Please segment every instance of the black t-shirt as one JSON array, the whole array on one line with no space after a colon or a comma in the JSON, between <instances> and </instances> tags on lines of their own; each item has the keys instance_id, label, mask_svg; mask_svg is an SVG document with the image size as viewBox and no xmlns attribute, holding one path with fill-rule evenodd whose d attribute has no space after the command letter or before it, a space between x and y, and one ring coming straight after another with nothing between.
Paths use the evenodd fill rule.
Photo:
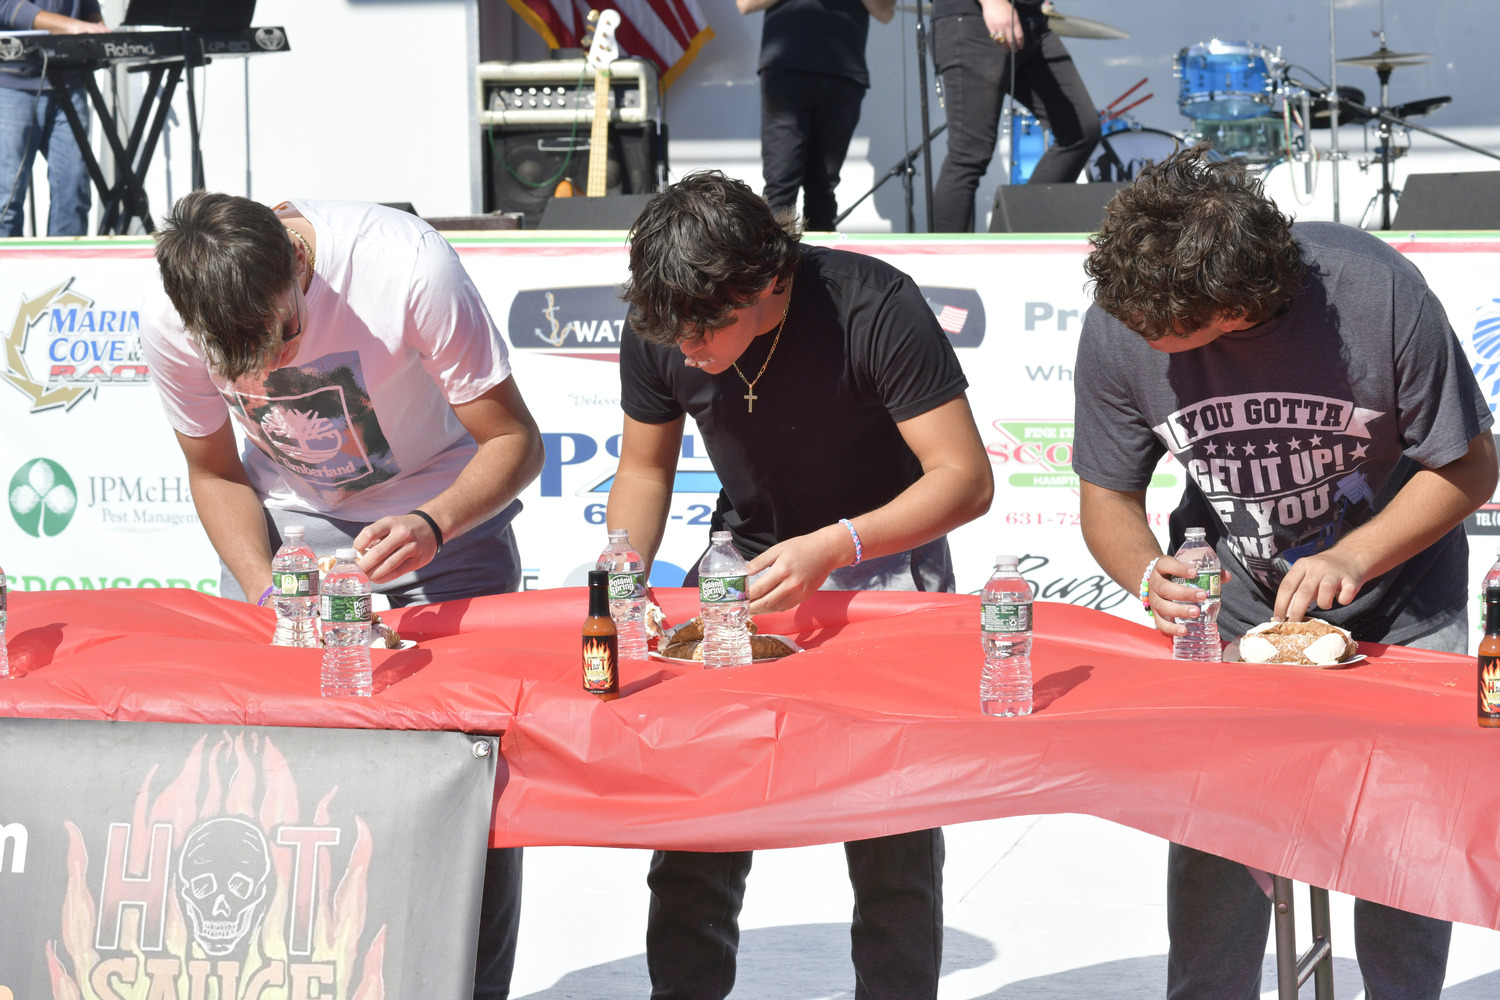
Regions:
<instances>
[{"instance_id":1,"label":"black t-shirt","mask_svg":"<svg viewBox=\"0 0 1500 1000\"><path fill-rule=\"evenodd\" d=\"M724 489L720 504L723 524L742 552L753 557L776 543L870 511L890 501L922 476L921 466L895 426L959 396L968 386L952 346L915 283L905 274L875 257L807 246L793 285L790 306L779 345L755 388L754 412L747 412L746 386L733 367L716 376L684 365L680 349L641 341L626 327L621 346L622 407L629 417L649 424L667 423L686 413L694 418ZM755 338L737 364L752 379L769 354L775 333Z\"/></svg>"},{"instance_id":2,"label":"black t-shirt","mask_svg":"<svg viewBox=\"0 0 1500 1000\"><path fill-rule=\"evenodd\" d=\"M787 69L843 76L865 87L869 85L865 53L870 18L861 0L781 0L765 12L759 69Z\"/></svg>"}]
</instances>

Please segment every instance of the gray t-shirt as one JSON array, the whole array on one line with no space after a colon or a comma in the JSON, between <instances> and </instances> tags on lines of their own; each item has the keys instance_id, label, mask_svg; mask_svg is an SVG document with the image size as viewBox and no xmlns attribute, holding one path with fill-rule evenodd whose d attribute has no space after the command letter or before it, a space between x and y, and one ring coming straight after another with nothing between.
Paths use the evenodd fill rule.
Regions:
<instances>
[{"instance_id":1,"label":"gray t-shirt","mask_svg":"<svg viewBox=\"0 0 1500 1000\"><path fill-rule=\"evenodd\" d=\"M1308 279L1283 314L1251 330L1226 334L1205 347L1169 356L1095 305L1085 317L1076 369L1075 472L1087 482L1116 491L1143 491L1164 452L1170 451L1189 481L1171 524L1171 551L1180 546L1186 526L1204 526L1234 580L1225 589L1220 619L1223 634L1234 636L1269 618L1278 585L1295 559L1326 549L1376 514L1419 469L1441 467L1466 455L1470 440L1494 422L1442 307L1415 266L1381 241L1357 229L1330 223L1299 223L1292 229L1308 266ZM1449 623L1466 609L1467 545L1461 525L1403 565L1366 583L1352 604L1317 614L1369 641L1403 643Z\"/></svg>"}]
</instances>

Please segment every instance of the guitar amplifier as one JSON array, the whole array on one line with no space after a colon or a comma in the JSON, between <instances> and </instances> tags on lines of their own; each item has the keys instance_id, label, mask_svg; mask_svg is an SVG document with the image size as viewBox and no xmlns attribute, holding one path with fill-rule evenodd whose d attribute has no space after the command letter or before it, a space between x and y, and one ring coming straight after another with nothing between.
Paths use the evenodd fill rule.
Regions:
<instances>
[{"instance_id":1,"label":"guitar amplifier","mask_svg":"<svg viewBox=\"0 0 1500 1000\"><path fill-rule=\"evenodd\" d=\"M526 63L483 63L478 69L484 198L484 211L522 212L525 228L536 228L556 186L566 178L580 194L586 190L594 106L594 74L582 59ZM646 194L658 191L666 166L666 136L656 128L657 84L654 67L644 60L620 59L611 65L606 183L607 195Z\"/></svg>"},{"instance_id":2,"label":"guitar amplifier","mask_svg":"<svg viewBox=\"0 0 1500 1000\"><path fill-rule=\"evenodd\" d=\"M594 114L594 73L583 59L523 63L485 62L477 66L479 125L529 127L577 124L586 136ZM640 124L657 119L658 87L654 65L646 60L620 59L610 64L609 116L611 124Z\"/></svg>"}]
</instances>

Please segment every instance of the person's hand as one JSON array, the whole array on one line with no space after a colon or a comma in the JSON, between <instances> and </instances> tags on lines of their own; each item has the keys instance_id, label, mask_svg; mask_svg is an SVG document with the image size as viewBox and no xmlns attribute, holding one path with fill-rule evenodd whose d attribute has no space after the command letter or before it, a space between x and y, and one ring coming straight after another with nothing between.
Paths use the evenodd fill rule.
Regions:
<instances>
[{"instance_id":1,"label":"person's hand","mask_svg":"<svg viewBox=\"0 0 1500 1000\"><path fill-rule=\"evenodd\" d=\"M436 538L427 522L413 513L384 517L365 527L354 540L353 546L358 554L357 563L374 583L384 583L404 574L415 571L430 563L437 553Z\"/></svg>"},{"instance_id":2,"label":"person's hand","mask_svg":"<svg viewBox=\"0 0 1500 1000\"><path fill-rule=\"evenodd\" d=\"M46 11L41 11L34 17L33 28L46 31L50 34L69 34L108 33L111 29L102 22L81 20L64 15Z\"/></svg>"},{"instance_id":3,"label":"person's hand","mask_svg":"<svg viewBox=\"0 0 1500 1000\"><path fill-rule=\"evenodd\" d=\"M831 572L848 560L849 537L842 525L834 525L815 532L789 539L770 548L750 562L748 572L752 578L749 584L750 614L756 614L791 609L818 590Z\"/></svg>"},{"instance_id":4,"label":"person's hand","mask_svg":"<svg viewBox=\"0 0 1500 1000\"><path fill-rule=\"evenodd\" d=\"M1160 633L1169 637L1185 635L1188 627L1177 622L1176 618L1197 618L1200 613L1199 603L1208 596L1205 591L1195 586L1176 582L1173 578L1187 578L1195 575L1195 567L1169 555L1163 555L1156 563L1149 581L1149 598L1155 626Z\"/></svg>"},{"instance_id":5,"label":"person's hand","mask_svg":"<svg viewBox=\"0 0 1500 1000\"><path fill-rule=\"evenodd\" d=\"M1337 547L1298 559L1291 567L1278 589L1273 612L1275 617L1292 621L1301 621L1312 606L1330 610L1336 601L1345 606L1353 601L1366 580L1367 569L1358 558Z\"/></svg>"},{"instance_id":6,"label":"person's hand","mask_svg":"<svg viewBox=\"0 0 1500 1000\"><path fill-rule=\"evenodd\" d=\"M1025 45L1025 33L1020 19L1009 0L982 0L981 7L987 31L996 43L1013 51L1019 51Z\"/></svg>"}]
</instances>

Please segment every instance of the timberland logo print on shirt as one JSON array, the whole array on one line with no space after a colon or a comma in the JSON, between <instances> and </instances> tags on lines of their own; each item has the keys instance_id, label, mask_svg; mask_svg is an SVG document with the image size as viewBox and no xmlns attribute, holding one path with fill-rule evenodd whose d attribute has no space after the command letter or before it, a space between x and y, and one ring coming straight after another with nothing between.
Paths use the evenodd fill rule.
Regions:
<instances>
[{"instance_id":1,"label":"timberland logo print on shirt","mask_svg":"<svg viewBox=\"0 0 1500 1000\"><path fill-rule=\"evenodd\" d=\"M1371 423L1385 414L1355 406L1351 401L1305 394L1254 393L1205 399L1175 411L1153 429L1187 471L1226 525L1228 543L1258 581L1273 589L1295 559L1330 548L1347 530L1369 518L1376 498L1361 467L1369 460Z\"/></svg>"},{"instance_id":2,"label":"timberland logo print on shirt","mask_svg":"<svg viewBox=\"0 0 1500 1000\"><path fill-rule=\"evenodd\" d=\"M246 379L222 391L246 436L289 476L298 478L330 506L400 473L372 405L357 351L330 354L300 365L271 371L262 381Z\"/></svg>"}]
</instances>

